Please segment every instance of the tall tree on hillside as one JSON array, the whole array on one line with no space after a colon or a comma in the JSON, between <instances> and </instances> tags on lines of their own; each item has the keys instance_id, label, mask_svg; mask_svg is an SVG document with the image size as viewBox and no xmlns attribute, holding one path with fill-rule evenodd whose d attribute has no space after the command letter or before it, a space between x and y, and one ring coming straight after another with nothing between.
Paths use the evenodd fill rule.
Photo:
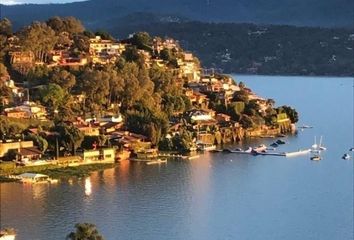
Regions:
<instances>
[{"instance_id":1,"label":"tall tree on hillside","mask_svg":"<svg viewBox=\"0 0 354 240\"><path fill-rule=\"evenodd\" d=\"M58 33L67 32L70 34L75 34L84 32L85 29L80 20L79 20L74 17L62 17L64 18L59 17L55 16L57 17L53 17L47 20L46 24L54 30L54 31Z\"/></svg>"},{"instance_id":2,"label":"tall tree on hillside","mask_svg":"<svg viewBox=\"0 0 354 240\"><path fill-rule=\"evenodd\" d=\"M59 106L63 104L63 101L66 94L65 92L59 85L55 84L50 84L46 86L41 90L41 99L44 104L49 107L54 112L56 112L57 111Z\"/></svg>"},{"instance_id":3,"label":"tall tree on hillside","mask_svg":"<svg viewBox=\"0 0 354 240\"><path fill-rule=\"evenodd\" d=\"M28 51L33 51L35 54L37 60L42 61L46 61L48 52L53 49L57 41L57 38L54 30L45 23L35 22L28 26L22 29L19 34L21 46L22 46L23 50Z\"/></svg>"},{"instance_id":4,"label":"tall tree on hillside","mask_svg":"<svg viewBox=\"0 0 354 240\"><path fill-rule=\"evenodd\" d=\"M12 34L12 24L10 20L6 18L4 18L0 20L0 35L3 35L8 36Z\"/></svg>"},{"instance_id":5,"label":"tall tree on hillside","mask_svg":"<svg viewBox=\"0 0 354 240\"><path fill-rule=\"evenodd\" d=\"M97 70L85 70L80 77L80 90L85 93L86 97L86 105L91 111L98 112L108 103L108 97L110 93L110 88L109 81L110 77L108 72Z\"/></svg>"},{"instance_id":6,"label":"tall tree on hillside","mask_svg":"<svg viewBox=\"0 0 354 240\"><path fill-rule=\"evenodd\" d=\"M71 88L75 85L76 81L76 76L71 73L65 70L61 69L56 69L51 72L49 81L52 83L58 84L60 86L64 89L70 91Z\"/></svg>"}]
</instances>

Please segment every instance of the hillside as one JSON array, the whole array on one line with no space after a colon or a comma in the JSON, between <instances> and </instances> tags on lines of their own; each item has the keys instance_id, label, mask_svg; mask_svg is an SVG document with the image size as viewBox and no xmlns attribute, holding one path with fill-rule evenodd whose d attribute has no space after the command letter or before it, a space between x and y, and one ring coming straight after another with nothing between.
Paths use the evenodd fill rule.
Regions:
<instances>
[{"instance_id":1,"label":"hillside","mask_svg":"<svg viewBox=\"0 0 354 240\"><path fill-rule=\"evenodd\" d=\"M88 28L104 28L103 22L118 18L137 12L147 12L158 14L177 16L194 20L208 22L249 22L261 24L282 24L308 26L328 26L326 27L350 26L353 24L354 12L354 2L350 0L299 0L295 2L290 0L279 1L273 0L266 1L258 0L240 0L236 1L232 0L195 0L191 1L183 0L171 0L167 1L161 0L135 0L133 5L132 1L124 0L117 1L113 0L91 0L91 1L66 4L56 4L34 5L34 4L10 6L1 5L1 17L6 17L11 19L17 28L26 24L34 20L44 20L54 15L65 16L74 16L80 18Z\"/></svg>"},{"instance_id":2,"label":"hillside","mask_svg":"<svg viewBox=\"0 0 354 240\"><path fill-rule=\"evenodd\" d=\"M131 32L146 31L153 35L167 36L179 40L182 46L199 57L205 67L210 68L221 68L225 72L268 74L289 75L321 75L354 76L354 64L353 60L354 50L354 29L337 29L313 27L303 27L268 25L264 25L225 23L177 22L167 23L160 20L150 24L144 24L130 16L129 24L121 25L116 21L116 26L112 23L107 23L108 31L120 38L126 37Z\"/></svg>"}]
</instances>

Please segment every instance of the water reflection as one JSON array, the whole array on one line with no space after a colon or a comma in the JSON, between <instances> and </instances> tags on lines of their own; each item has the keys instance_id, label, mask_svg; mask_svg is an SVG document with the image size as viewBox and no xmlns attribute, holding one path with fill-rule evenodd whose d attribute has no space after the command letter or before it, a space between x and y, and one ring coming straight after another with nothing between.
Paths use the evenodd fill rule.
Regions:
<instances>
[{"instance_id":1,"label":"water reflection","mask_svg":"<svg viewBox=\"0 0 354 240\"><path fill-rule=\"evenodd\" d=\"M299 110L303 123L315 125L314 129L302 132L296 136L287 138L288 143L278 148L280 152L311 146L314 135L324 135L329 149L326 153L326 160L314 163L305 157L287 159L276 157L248 156L219 153L202 155L199 159L189 161L173 160L162 166L123 162L116 168L94 173L89 178L77 179L69 182L62 182L54 187L50 185L27 186L13 183L1 184L1 225L15 227L19 232L17 240L38 239L58 239L63 239L77 222L91 222L96 224L106 239L132 239L137 240L154 239L187 240L242 239L250 239L254 240L267 239L277 240L284 239L320 239L324 240L341 239L353 239L352 227L353 223L353 161L344 161L340 158L343 153L343 147L353 143L353 129L352 102L353 91L351 82L341 89L335 89L335 79L323 79L301 78L296 81L277 81L267 77L269 89L263 83L266 77L251 77L259 80L251 88L261 95L275 98L278 103L293 105ZM229 148L254 146L263 143L269 145L273 140L262 139L258 141L246 142ZM301 99L288 93L288 89L303 93ZM345 111L338 107L338 102L349 104ZM333 101L327 97L333 95L337 101ZM339 126L338 119L332 116L341 116ZM316 103L310 101L316 95ZM313 110L315 103L321 106ZM322 89L318 91L319 84ZM302 87L310 85L314 87Z\"/></svg>"},{"instance_id":2,"label":"water reflection","mask_svg":"<svg viewBox=\"0 0 354 240\"><path fill-rule=\"evenodd\" d=\"M91 177L87 177L85 180L85 194L86 196L90 196L92 193L92 188Z\"/></svg>"}]
</instances>

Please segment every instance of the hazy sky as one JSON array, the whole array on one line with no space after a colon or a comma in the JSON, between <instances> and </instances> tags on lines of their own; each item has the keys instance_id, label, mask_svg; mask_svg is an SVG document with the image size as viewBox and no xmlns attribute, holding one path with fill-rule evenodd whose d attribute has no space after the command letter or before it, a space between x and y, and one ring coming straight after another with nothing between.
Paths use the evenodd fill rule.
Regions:
<instances>
[{"instance_id":1,"label":"hazy sky","mask_svg":"<svg viewBox=\"0 0 354 240\"><path fill-rule=\"evenodd\" d=\"M72 2L85 1L83 0L0 0L0 3L3 4L10 5L15 4L32 3L38 4L47 3L63 3Z\"/></svg>"}]
</instances>

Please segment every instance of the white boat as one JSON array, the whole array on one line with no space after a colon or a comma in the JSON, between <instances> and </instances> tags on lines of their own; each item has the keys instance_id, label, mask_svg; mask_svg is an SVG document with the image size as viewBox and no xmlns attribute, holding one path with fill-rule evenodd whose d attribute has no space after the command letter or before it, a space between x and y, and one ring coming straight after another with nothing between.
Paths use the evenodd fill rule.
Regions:
<instances>
[{"instance_id":1,"label":"white boat","mask_svg":"<svg viewBox=\"0 0 354 240\"><path fill-rule=\"evenodd\" d=\"M53 179L48 176L48 175L33 173L24 173L17 176L17 178L23 183L33 183L31 184L40 183L57 183L58 181L57 179Z\"/></svg>"},{"instance_id":2,"label":"white boat","mask_svg":"<svg viewBox=\"0 0 354 240\"><path fill-rule=\"evenodd\" d=\"M252 151L257 152L261 152L266 150L268 148L263 144L259 145L258 147L252 148Z\"/></svg>"},{"instance_id":3,"label":"white boat","mask_svg":"<svg viewBox=\"0 0 354 240\"><path fill-rule=\"evenodd\" d=\"M318 149L323 151L328 149L322 145L322 142L323 138L321 135L320 140L320 142L318 148Z\"/></svg>"},{"instance_id":4,"label":"white boat","mask_svg":"<svg viewBox=\"0 0 354 240\"><path fill-rule=\"evenodd\" d=\"M350 148L349 151L354 152L354 147L352 148Z\"/></svg>"},{"instance_id":5,"label":"white boat","mask_svg":"<svg viewBox=\"0 0 354 240\"><path fill-rule=\"evenodd\" d=\"M322 142L323 138L321 135L319 144L317 144L316 139L316 135L314 138L314 143L311 147L311 152L316 153L320 153L318 152L327 150L327 148L322 145Z\"/></svg>"},{"instance_id":6,"label":"white boat","mask_svg":"<svg viewBox=\"0 0 354 240\"><path fill-rule=\"evenodd\" d=\"M348 160L352 157L350 155L346 153L346 155L345 153L342 157L342 159L347 160Z\"/></svg>"},{"instance_id":7,"label":"white boat","mask_svg":"<svg viewBox=\"0 0 354 240\"><path fill-rule=\"evenodd\" d=\"M313 128L313 126L305 125L305 124L301 126L298 128L304 129L308 129Z\"/></svg>"},{"instance_id":8,"label":"white boat","mask_svg":"<svg viewBox=\"0 0 354 240\"><path fill-rule=\"evenodd\" d=\"M300 150L293 152L285 152L285 156L288 157L292 157L296 156L303 155L307 154L311 152L311 149L308 149L304 150Z\"/></svg>"},{"instance_id":9,"label":"white boat","mask_svg":"<svg viewBox=\"0 0 354 240\"><path fill-rule=\"evenodd\" d=\"M151 165L156 164L166 163L167 161L167 159L156 159L158 160L154 160L146 162L147 165Z\"/></svg>"},{"instance_id":10,"label":"white boat","mask_svg":"<svg viewBox=\"0 0 354 240\"><path fill-rule=\"evenodd\" d=\"M216 145L212 144L200 143L197 145L198 149L198 150L203 151L209 151L216 150Z\"/></svg>"}]
</instances>

